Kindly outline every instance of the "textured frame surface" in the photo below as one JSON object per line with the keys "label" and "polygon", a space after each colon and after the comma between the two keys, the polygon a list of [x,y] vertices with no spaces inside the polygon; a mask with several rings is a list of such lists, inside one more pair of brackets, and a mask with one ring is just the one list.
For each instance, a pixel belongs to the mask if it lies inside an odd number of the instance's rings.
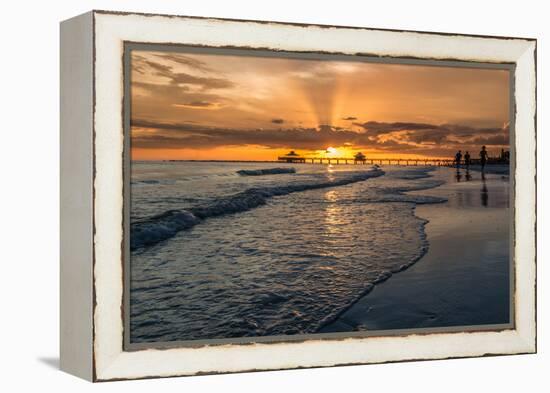
{"label": "textured frame surface", "polygon": [[[496,38],[336,27],[295,25],[261,22],[93,12],[94,72],[94,184],[93,217],[95,229],[93,244],[94,307],[93,312],[93,368],[95,380],[104,380],[309,367],[506,354],[536,352],[535,297],[535,217],[536,90],[535,69],[536,42],[532,40]],[[128,42],[167,43],[221,47],[256,48],[281,51],[328,53],[483,62],[512,63],[516,64],[515,83],[515,113],[516,189],[522,191],[515,194],[515,329],[497,332],[439,333],[390,337],[351,338],[330,341],[313,339],[300,343],[283,343],[206,346],[195,348],[149,349],[127,352],[123,351],[123,317],[122,312],[123,278],[123,215],[123,80],[123,47]]]}

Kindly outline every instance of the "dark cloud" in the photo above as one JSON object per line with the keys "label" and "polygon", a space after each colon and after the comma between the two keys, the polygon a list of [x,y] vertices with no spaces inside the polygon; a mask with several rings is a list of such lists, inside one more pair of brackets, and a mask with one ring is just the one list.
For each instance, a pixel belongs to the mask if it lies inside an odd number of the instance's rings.
{"label": "dark cloud", "polygon": [[400,142],[393,140],[385,140],[387,141],[379,142],[375,143],[375,147],[378,149],[386,150],[391,151],[395,151],[412,150],[417,148],[417,146],[411,144]]}
{"label": "dark cloud", "polygon": [[439,144],[444,143],[448,140],[449,133],[438,130],[429,129],[427,130],[422,130],[410,131],[406,133],[403,137],[407,141],[420,144],[421,143],[435,143]]}
{"label": "dark cloud", "polygon": [[446,126],[446,130],[457,130],[468,129],[475,137],[463,142],[453,139],[456,134],[443,134],[443,129],[433,125],[416,123],[376,123],[379,130],[384,130],[388,133],[392,130],[408,130],[398,138],[373,136],[370,132],[359,132],[323,124],[317,128],[258,129],[242,129],[210,127],[187,123],[168,123],[140,120],[133,120],[132,127],[147,129],[154,129],[154,132],[135,134],[132,139],[133,146],[140,148],[209,148],[225,146],[259,145],[268,148],[281,148],[315,150],[321,150],[329,146],[349,146],[364,149],[376,149],[395,152],[405,152],[421,154],[451,154],[458,146],[473,149],[482,145],[493,146],[508,145],[509,139],[506,128],[493,128],[494,135],[484,135],[490,129],[476,129],[473,133],[471,128],[456,125]]}
{"label": "dark cloud", "polygon": [[[217,77],[205,76],[198,76],[183,72],[174,72],[173,68],[165,64],[158,63],[135,54],[132,60],[136,63],[133,66],[136,71],[141,74],[148,74],[163,77],[168,79],[170,84],[177,85],[193,85],[198,87],[203,90],[214,89],[222,89],[234,87],[234,83],[226,79]],[[170,54],[156,56],[173,61],[179,64],[184,64],[196,69],[207,70],[203,62],[187,57]]]}
{"label": "dark cloud", "polygon": [[271,148],[320,149],[324,149],[328,146],[356,145],[372,144],[367,138],[365,134],[347,130],[339,130],[326,125],[318,129],[312,128],[266,129],[230,129],[215,127],[202,127],[194,124],[184,123],[165,123],[140,120],[133,120],[132,127],[155,129],[155,133],[134,135],[132,139],[133,146],[144,148],[208,148],[229,145],[259,145]]}
{"label": "dark cloud", "polygon": [[374,140],[383,135],[387,135],[396,132],[400,133],[399,137],[402,141],[414,144],[450,145],[471,144],[482,144],[485,142],[489,145],[493,144],[498,145],[509,144],[509,128],[507,125],[503,127],[481,127],[477,128],[465,125],[449,124],[435,125],[437,124],[405,122],[397,122],[391,123],[370,121],[363,123],[355,123],[353,124],[362,127],[367,135],[371,136]]}
{"label": "dark cloud", "polygon": [[206,63],[195,58],[189,57],[181,54],[169,53],[156,53],[156,57],[172,62],[205,72],[212,72],[212,69],[206,65]]}
{"label": "dark cloud", "polygon": [[189,106],[200,107],[210,107],[215,105],[215,103],[208,102],[204,101],[195,101],[185,104]]}
{"label": "dark cloud", "polygon": [[386,134],[397,131],[412,130],[420,130],[433,129],[439,127],[434,125],[422,123],[414,123],[400,122],[390,123],[373,121],[369,121],[364,123],[352,123],[355,125],[361,127],[368,133],[371,135],[381,135]]}
{"label": "dark cloud", "polygon": [[191,108],[206,109],[211,109],[215,108],[219,106],[219,104],[215,102],[201,101],[190,101],[192,102],[188,102],[176,104],[174,105],[179,106]]}
{"label": "dark cloud", "polygon": [[170,73],[171,83],[179,85],[184,84],[196,85],[203,89],[221,89],[233,87],[234,83],[228,80],[220,78],[210,77],[206,77],[194,76],[189,73]]}
{"label": "dark cloud", "polygon": [[213,129],[204,126],[195,124],[195,122],[170,123],[160,122],[153,120],[135,119],[131,119],[131,127],[145,128],[149,129],[160,130],[165,130],[184,133],[191,132]]}
{"label": "dark cloud", "polygon": [[[146,92],[146,96],[140,95],[134,95],[132,104],[136,110],[152,109],[152,102],[159,107],[167,107],[171,106],[206,109],[211,109],[224,106],[230,101],[220,95],[207,92],[201,92],[191,91],[190,87],[185,85],[163,84],[140,82],[132,82],[132,88],[138,88]],[[154,97],[154,101],[149,98]]]}
{"label": "dark cloud", "polygon": [[493,134],[508,131],[508,127],[498,127],[476,128],[464,125],[446,124],[439,125],[423,123],[403,122],[396,122],[392,123],[382,122],[370,121],[363,123],[352,123],[355,125],[363,128],[365,132],[371,135],[381,135],[399,131],[407,131],[416,132],[423,131],[425,136],[430,132],[438,132],[447,135],[457,135],[464,136],[480,134]]}
{"label": "dark cloud", "polygon": [[342,120],[349,121],[353,121],[357,120],[357,117],[349,116],[347,117],[342,118]]}
{"label": "dark cloud", "polygon": [[186,93],[190,89],[186,86],[180,86],[160,84],[136,81],[132,83],[132,88],[136,87],[145,90],[150,94],[160,99],[164,99],[168,98],[173,99],[181,99],[182,95]]}
{"label": "dark cloud", "polygon": [[[337,127],[330,125],[324,124],[322,124],[318,126],[318,131],[322,133],[329,133],[331,132],[343,130],[343,128],[341,127]],[[352,133],[356,134],[355,132]],[[350,132],[352,132],[351,130]]]}
{"label": "dark cloud", "polygon": [[284,119],[279,118],[275,118],[271,120],[272,123],[277,124],[282,124],[284,123]]}
{"label": "dark cloud", "polygon": [[479,145],[497,145],[504,146],[509,145],[510,141],[508,132],[507,134],[493,135],[495,136],[485,137],[480,137],[476,138],[470,142],[469,141],[470,144]]}
{"label": "dark cloud", "polygon": [[145,72],[145,66],[159,75],[164,75],[171,72],[171,67],[151,61],[142,58],[140,61],[140,64],[136,65],[138,72],[142,73],[143,75]]}

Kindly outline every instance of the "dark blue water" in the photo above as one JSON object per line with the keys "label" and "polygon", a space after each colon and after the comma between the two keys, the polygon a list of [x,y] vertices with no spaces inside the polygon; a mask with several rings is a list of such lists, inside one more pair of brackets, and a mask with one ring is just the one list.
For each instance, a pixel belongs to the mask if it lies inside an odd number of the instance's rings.
{"label": "dark blue water", "polygon": [[[262,176],[240,176],[236,171],[267,169],[273,164],[177,163],[134,163],[132,174],[132,234],[135,245],[131,255],[131,342],[151,342],[314,333],[333,320],[375,285],[418,260],[426,251],[428,246],[423,229],[425,222],[413,214],[417,203],[437,203],[445,200],[435,197],[404,195],[405,191],[428,189],[442,183],[429,178],[429,168],[384,167],[383,171],[360,165],[340,166],[296,165],[297,172]],[[154,241],[143,241],[152,235]]]}

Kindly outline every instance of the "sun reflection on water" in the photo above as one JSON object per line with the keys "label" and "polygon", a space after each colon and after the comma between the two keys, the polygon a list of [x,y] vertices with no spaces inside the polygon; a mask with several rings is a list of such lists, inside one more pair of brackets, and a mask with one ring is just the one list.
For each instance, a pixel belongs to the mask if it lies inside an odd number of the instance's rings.
{"label": "sun reflection on water", "polygon": [[327,241],[338,241],[338,237],[335,238],[334,235],[340,234],[342,230],[342,227],[345,223],[344,212],[342,206],[338,202],[340,198],[339,196],[339,192],[335,190],[331,190],[326,192],[324,196],[327,203],[326,204],[324,222],[324,229],[328,236],[332,236]]}
{"label": "sun reflection on water", "polygon": [[335,170],[333,165],[332,164],[328,164],[330,165],[327,165],[327,177],[329,180],[330,181],[334,181],[335,177],[334,174]]}

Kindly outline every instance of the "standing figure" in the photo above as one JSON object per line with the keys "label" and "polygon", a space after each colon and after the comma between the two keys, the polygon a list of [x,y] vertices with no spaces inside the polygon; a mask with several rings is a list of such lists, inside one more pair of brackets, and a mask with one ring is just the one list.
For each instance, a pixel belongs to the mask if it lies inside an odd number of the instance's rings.
{"label": "standing figure", "polygon": [[460,150],[456,153],[455,158],[457,171],[459,169],[462,157],[462,154]]}
{"label": "standing figure", "polygon": [[467,171],[469,169],[471,157],[468,151],[467,150],[464,156],[464,160]]}
{"label": "standing figure", "polygon": [[487,161],[488,155],[487,151],[486,150],[486,146],[482,146],[482,149],[479,154],[480,155],[480,159],[481,167],[482,171],[484,171],[484,168]]}

